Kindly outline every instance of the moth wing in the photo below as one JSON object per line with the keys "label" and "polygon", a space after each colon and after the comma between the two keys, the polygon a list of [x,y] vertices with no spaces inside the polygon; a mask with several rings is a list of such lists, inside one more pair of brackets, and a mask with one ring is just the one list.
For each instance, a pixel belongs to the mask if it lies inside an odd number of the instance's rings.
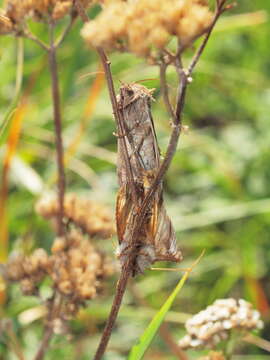
{"label": "moth wing", "polygon": [[181,252],[177,248],[176,239],[176,235],[171,221],[167,213],[163,202],[162,195],[159,195],[159,199],[155,200],[153,207],[153,211],[151,219],[151,229],[152,234],[157,257],[156,261],[180,261],[182,257]]}
{"label": "moth wing", "polygon": [[129,220],[132,208],[132,200],[130,195],[127,189],[127,186],[123,185],[119,190],[117,195],[116,206],[116,223],[118,238],[120,244],[123,240]]}

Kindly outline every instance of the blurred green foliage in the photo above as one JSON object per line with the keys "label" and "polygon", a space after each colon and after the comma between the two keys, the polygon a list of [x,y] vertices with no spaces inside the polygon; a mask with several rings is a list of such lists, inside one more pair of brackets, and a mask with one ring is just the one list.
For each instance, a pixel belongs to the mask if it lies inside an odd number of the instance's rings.
{"label": "blurred green foliage", "polygon": [[[168,318],[169,329],[176,340],[184,334],[183,322],[188,314],[196,313],[217,298],[228,297],[240,297],[251,301],[263,314],[265,326],[261,336],[269,340],[270,262],[269,228],[270,224],[270,143],[269,120],[270,95],[269,18],[270,3],[263,0],[239,0],[239,5],[222,20],[213,35],[195,72],[193,81],[188,90],[184,121],[190,128],[189,134],[181,137],[179,148],[165,180],[166,198],[170,215],[177,231],[179,245],[185,257],[182,267],[186,267],[206,248],[206,254],[191,278],[185,285]],[[34,207],[37,200],[44,192],[55,190],[54,138],[49,75],[46,56],[40,48],[29,40],[24,40],[25,54],[22,94],[30,88],[26,115],[23,120],[22,132],[10,172],[8,203],[9,253],[22,248],[27,252],[37,247],[49,248],[55,236],[49,224],[35,214]],[[66,171],[68,190],[108,204],[113,211],[117,189],[115,166],[116,139],[111,133],[116,130],[105,84],[77,148],[67,165]],[[78,20],[58,53],[64,125],[64,140],[66,149],[79,129],[90,89],[99,68],[97,54],[85,46],[79,34],[82,25]],[[123,360],[156,311],[163,304],[179,278],[179,273],[148,271],[135,280],[136,284],[128,290],[106,360]],[[72,342],[63,336],[56,336],[46,359],[89,359],[95,348],[111,305],[117,274],[107,284],[102,296],[93,301],[72,324],[73,334]],[[110,54],[115,83],[144,80],[145,86],[156,88],[153,110],[161,151],[165,151],[170,131],[168,116],[159,95],[158,69],[129,54]],[[19,319],[22,312],[37,305],[36,299],[22,296],[17,286],[8,289],[8,299],[1,312],[3,317],[10,317],[19,340],[24,346],[26,359],[32,358],[42,333],[42,321],[23,324]],[[18,40],[2,36],[0,40],[0,94],[1,124],[14,99]],[[144,359],[174,359],[173,354],[158,335]],[[234,359],[254,360],[270,358],[267,353],[253,346],[245,344],[236,350],[242,355]],[[8,350],[4,335],[0,340],[0,359],[13,360],[15,356]],[[9,123],[0,137],[0,158],[3,159],[9,127]],[[46,41],[47,31],[41,24],[31,24],[32,30]],[[109,254],[113,254],[117,238],[100,244]],[[177,80],[174,71],[169,68],[170,89],[175,90]],[[250,13],[244,25],[235,15]],[[187,62],[192,53],[191,49],[185,57]],[[256,23],[256,16],[263,20]],[[145,301],[143,306],[138,299]]]}

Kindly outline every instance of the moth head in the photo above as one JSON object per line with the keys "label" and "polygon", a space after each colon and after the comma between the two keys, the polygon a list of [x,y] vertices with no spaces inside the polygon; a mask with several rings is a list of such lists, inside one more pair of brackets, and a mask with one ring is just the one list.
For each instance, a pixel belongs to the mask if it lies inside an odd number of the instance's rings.
{"label": "moth head", "polygon": [[152,95],[153,89],[148,89],[144,86],[140,84],[134,83],[130,83],[132,84],[122,84],[121,88],[120,89],[120,101],[119,101],[122,105],[123,109],[124,108],[140,98],[143,99],[152,99],[153,101]]}

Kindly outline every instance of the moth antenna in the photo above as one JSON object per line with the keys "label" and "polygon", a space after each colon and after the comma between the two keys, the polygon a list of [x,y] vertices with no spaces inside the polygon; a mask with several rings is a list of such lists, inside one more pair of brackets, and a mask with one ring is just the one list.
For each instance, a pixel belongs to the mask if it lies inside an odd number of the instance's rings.
{"label": "moth antenna", "polygon": [[79,80],[81,80],[87,77],[89,77],[93,75],[104,74],[106,74],[102,71],[95,71],[97,72],[92,72],[81,75],[78,79]]}
{"label": "moth antenna", "polygon": [[148,81],[153,81],[154,80],[159,81],[159,79],[157,78],[145,78],[147,79],[142,79],[135,82],[136,83],[140,83]]}
{"label": "moth antenna", "polygon": [[120,79],[118,79],[118,82],[122,85],[120,86],[125,86],[127,84]]}

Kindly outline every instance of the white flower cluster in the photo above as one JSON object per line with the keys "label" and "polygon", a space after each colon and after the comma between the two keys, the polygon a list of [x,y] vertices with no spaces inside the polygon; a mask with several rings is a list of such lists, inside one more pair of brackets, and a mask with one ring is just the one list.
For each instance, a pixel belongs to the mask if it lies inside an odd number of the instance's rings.
{"label": "white flower cluster", "polygon": [[263,323],[260,317],[260,313],[256,310],[254,310],[251,304],[242,299],[236,300],[231,298],[229,299],[222,299],[216,300],[213,304],[192,317],[186,322],[185,326],[188,334],[183,337],[179,342],[180,347],[184,349],[192,348],[207,347],[211,348],[219,342],[226,339],[229,335],[229,331],[234,328],[245,330],[261,329],[263,327]]}

